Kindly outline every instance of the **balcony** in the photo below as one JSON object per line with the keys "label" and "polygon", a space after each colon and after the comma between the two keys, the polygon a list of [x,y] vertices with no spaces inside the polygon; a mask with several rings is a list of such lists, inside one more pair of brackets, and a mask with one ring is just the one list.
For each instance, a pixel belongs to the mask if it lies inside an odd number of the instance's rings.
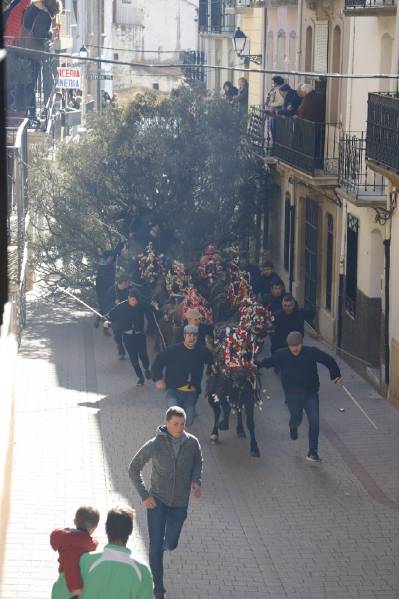
{"label": "balcony", "polygon": [[235,30],[235,19],[234,14],[228,14],[227,3],[225,0],[211,0],[208,7],[208,1],[200,0],[199,7],[199,15],[198,20],[200,33],[217,34],[225,34],[232,35]]}
{"label": "balcony", "polygon": [[396,14],[397,2],[396,0],[345,0],[344,14],[348,16],[390,16]]}
{"label": "balcony", "polygon": [[355,133],[354,132],[342,134],[339,144],[339,162],[338,177],[339,185],[352,202],[363,207],[368,207],[385,204],[385,193],[386,189],[384,177],[371,169],[366,162],[366,137],[364,132]]}
{"label": "balcony", "polygon": [[263,8],[265,5],[265,0],[226,0],[226,13],[231,14],[245,14],[250,10],[254,8]]}
{"label": "balcony", "polygon": [[313,177],[323,177],[338,178],[338,169],[340,131],[338,125],[326,123],[316,123],[296,117],[290,118],[279,116],[271,117],[262,106],[251,106],[248,114],[247,143],[256,154],[265,158],[267,162],[275,164],[277,160],[295,168]]}
{"label": "balcony", "polygon": [[339,139],[339,128],[336,124],[324,123],[317,123],[298,118],[276,117],[272,129],[274,129],[274,141],[271,153],[282,162],[296,168],[313,177],[337,177],[338,171]]}
{"label": "balcony", "polygon": [[399,174],[399,93],[394,93],[382,92],[380,93],[369,93],[368,100],[367,131],[366,142],[366,159],[385,169],[393,172]]}

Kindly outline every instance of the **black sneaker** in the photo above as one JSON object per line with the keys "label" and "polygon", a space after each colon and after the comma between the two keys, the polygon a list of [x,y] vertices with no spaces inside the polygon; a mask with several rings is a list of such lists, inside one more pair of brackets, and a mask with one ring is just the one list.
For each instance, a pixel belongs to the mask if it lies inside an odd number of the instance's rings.
{"label": "black sneaker", "polygon": [[151,374],[150,370],[146,369],[148,370],[145,370],[145,378],[148,380],[152,379],[151,378]]}
{"label": "black sneaker", "polygon": [[290,428],[290,438],[293,440],[297,440],[298,438],[298,429],[296,428]]}
{"label": "black sneaker", "polygon": [[136,385],[137,386],[143,386],[144,384],[144,379],[145,378],[142,377],[138,378]]}
{"label": "black sneaker", "polygon": [[307,460],[313,462],[320,462],[322,461],[318,454],[316,453],[308,453],[308,455],[306,457]]}

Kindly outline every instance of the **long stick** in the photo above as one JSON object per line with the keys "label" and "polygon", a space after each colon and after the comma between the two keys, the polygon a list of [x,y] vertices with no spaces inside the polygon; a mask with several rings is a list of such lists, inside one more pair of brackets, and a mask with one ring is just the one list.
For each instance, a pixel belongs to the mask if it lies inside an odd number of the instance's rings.
{"label": "long stick", "polygon": [[345,392],[348,396],[364,415],[373,427],[377,430],[378,430],[378,428],[374,421],[369,417],[365,410],[364,410],[345,385],[342,385],[342,387]]}
{"label": "long stick", "polygon": [[167,347],[164,337],[159,326],[158,321],[154,312],[153,311],[154,320],[158,331],[162,342],[163,348],[164,349],[168,348]]}
{"label": "long stick", "polygon": [[92,312],[102,319],[107,320],[105,316],[102,315],[89,305],[66,289],[57,286],[57,289],[62,292],[68,295],[81,304],[87,308]]}

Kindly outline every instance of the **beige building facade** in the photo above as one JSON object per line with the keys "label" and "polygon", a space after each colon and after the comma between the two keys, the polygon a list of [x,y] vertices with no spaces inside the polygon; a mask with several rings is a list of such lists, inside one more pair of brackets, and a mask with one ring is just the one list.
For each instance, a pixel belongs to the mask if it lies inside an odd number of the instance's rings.
{"label": "beige building facade", "polygon": [[[318,94],[325,116],[321,123],[298,118],[279,118],[271,125],[267,116],[259,120],[272,75],[250,74],[249,135],[251,131],[251,114],[255,115],[264,137],[260,153],[273,181],[266,197],[268,230],[262,229],[263,239],[261,258],[272,258],[279,273],[300,304],[314,310],[315,316],[310,324],[334,347],[339,347],[350,363],[393,401],[399,402],[399,314],[396,308],[399,291],[399,218],[396,212],[396,186],[399,180],[399,111],[399,98],[393,93],[398,81],[385,79],[377,75],[398,73],[398,56],[396,2],[374,2],[303,0],[297,2],[270,0],[263,6],[235,7],[237,22],[250,40],[251,52],[263,54],[263,67],[282,73],[293,88],[303,82],[311,83]],[[367,78],[346,77],[340,78],[324,77],[326,73],[355,75],[377,74]],[[289,73],[296,70],[313,74],[301,76]]]}

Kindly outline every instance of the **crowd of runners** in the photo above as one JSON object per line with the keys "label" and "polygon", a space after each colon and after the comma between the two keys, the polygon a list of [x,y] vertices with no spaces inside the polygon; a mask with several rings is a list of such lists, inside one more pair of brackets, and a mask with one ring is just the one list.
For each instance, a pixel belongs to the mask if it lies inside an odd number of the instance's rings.
{"label": "crowd of runners", "polygon": [[[237,416],[237,436],[245,436],[244,417],[250,437],[250,455],[256,458],[261,456],[255,434],[255,408],[262,403],[265,391],[260,374],[261,368],[273,368],[280,378],[289,416],[289,438],[296,441],[304,411],[309,424],[307,461],[321,462],[318,452],[319,422],[319,390],[318,363],[328,368],[332,382],[342,383],[340,370],[334,358],[315,347],[304,345],[305,322],[315,315],[300,307],[268,260],[260,267],[251,263],[246,252],[230,256],[209,245],[196,262],[188,267],[180,261],[167,259],[157,248],[158,229],[154,227],[142,252],[129,261],[126,270],[116,276],[117,262],[123,248],[123,243],[101,255],[96,278],[98,313],[94,325],[102,327],[105,335],[113,335],[118,356],[122,360],[128,356],[136,376],[136,385],[153,384],[156,390],[165,393],[165,416],[154,437],[138,449],[127,471],[147,513],[149,544],[149,567],[132,558],[126,545],[133,528],[133,511],[129,508],[114,508],[109,511],[106,522],[107,544],[102,552],[96,553],[97,544],[92,535],[99,521],[99,513],[91,506],[82,506],[77,510],[73,528],[58,529],[51,534],[51,545],[59,554],[59,577],[53,588],[52,599],[67,599],[80,596],[84,599],[151,599],[164,599],[166,595],[163,573],[164,552],[176,549],[187,512],[190,496],[200,498],[203,466],[201,447],[197,438],[188,432],[196,416],[198,399],[203,391],[214,414],[214,424],[210,436],[210,443],[219,442],[219,432],[229,428],[231,412]],[[142,470],[149,461],[152,469],[149,485],[142,477]]]}

